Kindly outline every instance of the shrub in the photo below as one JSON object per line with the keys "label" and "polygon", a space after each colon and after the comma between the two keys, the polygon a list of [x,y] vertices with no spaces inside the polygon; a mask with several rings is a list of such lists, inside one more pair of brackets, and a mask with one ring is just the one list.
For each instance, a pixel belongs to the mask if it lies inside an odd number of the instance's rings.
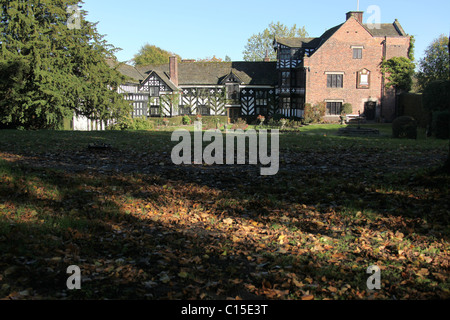
{"label": "shrub", "polygon": [[341,111],[341,115],[344,115],[351,114],[353,111],[352,105],[350,103],[346,103],[342,105]]}
{"label": "shrub", "polygon": [[413,117],[407,116],[402,116],[395,119],[392,124],[393,136],[395,138],[400,138],[417,139],[417,122]]}
{"label": "shrub", "polygon": [[150,120],[143,117],[138,117],[140,118],[134,118],[132,122],[132,126],[130,126],[129,130],[150,130],[154,129],[154,123]]}
{"label": "shrub", "polygon": [[182,121],[183,125],[189,125],[191,122],[191,118],[188,116],[186,115],[182,117]]}
{"label": "shrub", "polygon": [[150,130],[154,129],[154,122],[151,120],[144,117],[136,118],[127,117],[122,119],[116,123],[112,124],[107,127],[108,130]]}
{"label": "shrub", "polygon": [[319,102],[318,104],[314,105],[314,106],[308,103],[305,104],[304,111],[304,123],[320,123],[325,115],[326,109],[326,103],[324,102]]}
{"label": "shrub", "polygon": [[257,119],[259,123],[259,125],[263,125],[264,121],[265,121],[265,117],[262,115],[258,115]]}
{"label": "shrub", "polygon": [[233,130],[239,129],[246,130],[248,126],[248,125],[244,119],[238,118],[240,119],[236,120],[232,127]]}
{"label": "shrub", "polygon": [[286,117],[282,114],[277,113],[273,115],[272,118],[273,120],[277,122],[278,120],[279,122],[282,118]]}
{"label": "shrub", "polygon": [[436,138],[443,139],[449,139],[450,135],[450,111],[446,110],[445,111],[441,111],[433,112],[433,130],[435,134]]}

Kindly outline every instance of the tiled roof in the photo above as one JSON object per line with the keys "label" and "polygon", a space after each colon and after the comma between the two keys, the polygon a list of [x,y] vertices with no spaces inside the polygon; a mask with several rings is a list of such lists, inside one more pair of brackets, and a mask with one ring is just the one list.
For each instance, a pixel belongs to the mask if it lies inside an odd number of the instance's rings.
{"label": "tiled roof", "polygon": [[383,37],[385,36],[390,37],[407,36],[397,19],[395,22],[390,24],[380,24],[377,28],[373,28],[368,24],[363,24],[364,27],[375,37]]}
{"label": "tiled roof", "polygon": [[319,47],[331,37],[342,25],[342,24],[334,27],[324,32],[320,37],[312,38],[311,37],[307,38],[291,37],[293,38],[280,38],[276,37],[275,40],[277,43],[293,48],[303,48],[308,49],[306,48],[316,49]]}
{"label": "tiled roof", "polygon": [[[178,83],[180,86],[187,85],[219,85],[223,78],[232,72],[247,85],[274,85],[277,81],[276,62],[186,62],[178,64]],[[153,70],[165,81],[169,81],[169,63],[162,65],[157,65],[141,66],[135,67],[136,73],[135,80],[144,80]]]}
{"label": "tiled roof", "polygon": [[127,77],[129,81],[134,82],[139,82],[142,78],[142,76],[137,69],[132,66],[128,65],[124,63],[120,63],[116,61],[111,60],[107,60],[108,65],[112,68],[117,68],[118,71],[122,74]]}
{"label": "tiled roof", "polygon": [[[343,24],[341,24],[329,29],[323,33],[320,37],[316,38],[275,38],[275,41],[280,44],[293,48],[313,48],[317,49],[319,47],[329,39]],[[395,23],[381,24],[375,28],[371,28],[372,26],[368,24],[361,24],[372,36],[377,37],[385,37],[383,36],[392,37],[407,36],[397,19]]]}
{"label": "tiled roof", "polygon": [[317,47],[319,39],[320,38],[303,38],[299,37],[285,38],[280,38],[276,37],[275,40],[277,43],[293,48],[313,48]]}

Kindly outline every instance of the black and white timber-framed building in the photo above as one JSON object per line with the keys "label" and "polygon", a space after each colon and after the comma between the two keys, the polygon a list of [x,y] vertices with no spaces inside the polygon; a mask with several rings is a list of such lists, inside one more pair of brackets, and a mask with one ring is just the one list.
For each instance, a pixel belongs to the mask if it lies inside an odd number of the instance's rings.
{"label": "black and white timber-framed building", "polygon": [[[363,11],[347,12],[345,22],[325,31],[320,37],[302,38],[274,38],[273,47],[277,54],[277,61],[243,62],[196,62],[192,60],[177,61],[177,57],[171,57],[166,65],[133,66],[123,63],[111,62],[111,66],[126,76],[127,82],[120,86],[119,91],[133,106],[133,117],[170,117],[182,115],[215,115],[228,116],[230,121],[240,118],[255,117],[259,115],[270,116],[277,114],[290,118],[295,117],[302,118],[306,104],[326,103],[326,117],[338,119],[343,103],[351,103],[355,114],[362,113],[369,120],[376,117],[392,120],[395,115],[395,95],[392,90],[385,88],[385,80],[380,69],[381,60],[393,57],[409,57],[410,39],[396,19],[393,23],[381,24],[376,27],[363,23]],[[74,116],[74,127],[76,130],[77,122]]]}

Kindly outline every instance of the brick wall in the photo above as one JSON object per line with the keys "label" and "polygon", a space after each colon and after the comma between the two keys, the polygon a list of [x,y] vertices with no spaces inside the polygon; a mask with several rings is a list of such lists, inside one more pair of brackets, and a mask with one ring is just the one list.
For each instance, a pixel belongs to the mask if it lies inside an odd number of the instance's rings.
{"label": "brick wall", "polygon": [[[315,104],[321,101],[331,100],[353,104],[353,114],[364,113],[364,106],[367,101],[373,101],[377,103],[377,116],[379,116],[382,93],[382,77],[380,69],[383,53],[383,43],[384,37],[373,37],[355,18],[350,18],[336,31],[334,35],[330,38],[310,57],[305,58],[304,65],[307,69],[307,77],[305,103]],[[406,56],[408,50],[409,38],[400,37],[396,38],[388,38],[387,45],[388,58],[392,56]],[[395,96],[390,95],[385,98],[381,115],[387,120],[392,120],[395,107]],[[327,76],[329,72],[343,73],[343,88],[327,88]],[[370,70],[370,88],[357,88],[358,72],[364,69]],[[353,59],[353,46],[363,46],[362,59]]]}

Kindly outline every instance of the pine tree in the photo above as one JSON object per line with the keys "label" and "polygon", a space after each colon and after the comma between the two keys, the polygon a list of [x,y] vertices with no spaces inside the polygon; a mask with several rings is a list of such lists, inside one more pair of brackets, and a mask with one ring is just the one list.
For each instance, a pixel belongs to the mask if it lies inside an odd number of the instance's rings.
{"label": "pine tree", "polygon": [[[114,54],[117,49],[107,43],[96,29],[96,25],[85,20],[86,12],[82,10],[67,10],[78,6],[77,0],[2,0],[0,18],[0,122],[3,126],[33,128],[57,128],[61,123],[63,118],[76,112],[94,119],[105,120],[121,116],[132,108],[115,90],[124,80],[120,73],[111,68],[111,61],[115,60]],[[71,20],[78,13],[76,28],[71,27]]]}

